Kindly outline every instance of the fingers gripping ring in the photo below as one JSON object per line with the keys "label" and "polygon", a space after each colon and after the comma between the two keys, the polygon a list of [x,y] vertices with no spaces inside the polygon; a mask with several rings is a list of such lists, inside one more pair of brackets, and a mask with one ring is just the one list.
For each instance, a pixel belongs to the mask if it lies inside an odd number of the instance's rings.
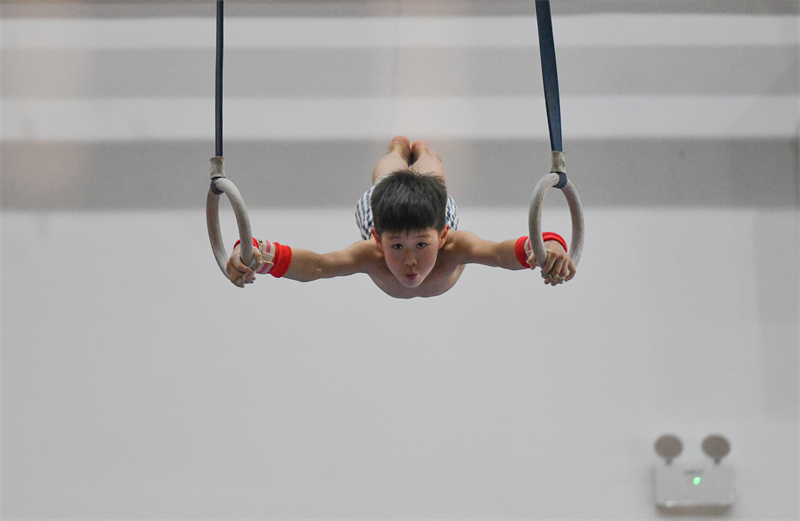
{"label": "fingers gripping ring", "polygon": [[241,254],[242,262],[250,267],[254,267],[251,227],[247,211],[242,197],[235,184],[225,177],[224,168],[224,158],[214,156],[211,160],[211,185],[207,197],[206,212],[209,237],[214,255],[221,270],[227,279],[226,266],[229,255],[225,246],[220,228],[219,215],[219,198],[222,193],[227,195],[234,211],[238,226],[241,248]]}
{"label": "fingers gripping ring", "polygon": [[[557,185],[561,179],[558,173],[553,172],[546,175],[539,181],[534,190],[529,212],[529,229],[531,249],[540,268],[544,266],[547,258],[547,254],[542,237],[541,219],[542,207],[545,195],[548,189]],[[569,256],[573,263],[577,267],[582,252],[584,233],[584,222],[582,206],[576,190],[571,182],[567,181],[566,185],[561,189],[567,200],[570,211],[572,224],[572,232]]]}

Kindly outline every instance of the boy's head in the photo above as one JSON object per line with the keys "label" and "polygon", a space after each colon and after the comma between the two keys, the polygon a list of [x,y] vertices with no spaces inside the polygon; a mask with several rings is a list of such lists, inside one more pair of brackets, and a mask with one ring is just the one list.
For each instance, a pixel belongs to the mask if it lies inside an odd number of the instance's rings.
{"label": "boy's head", "polygon": [[444,182],[437,176],[430,174],[422,174],[409,170],[401,170],[383,177],[372,190],[371,204],[375,229],[378,235],[388,232],[399,232],[432,228],[440,232],[445,228],[446,220],[447,191]]}
{"label": "boy's head", "polygon": [[388,175],[375,185],[371,197],[374,228],[373,234],[384,255],[387,265],[396,278],[406,287],[416,287],[424,281],[435,265],[439,249],[444,246],[448,232],[446,221],[447,190],[443,181],[435,175],[422,174],[408,170],[401,170]]}

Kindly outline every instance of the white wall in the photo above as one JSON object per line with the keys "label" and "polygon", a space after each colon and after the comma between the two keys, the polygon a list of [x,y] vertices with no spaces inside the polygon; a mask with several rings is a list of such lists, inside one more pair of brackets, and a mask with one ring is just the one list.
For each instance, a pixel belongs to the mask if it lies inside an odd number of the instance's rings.
{"label": "white wall", "polygon": [[[543,287],[537,274],[470,267],[453,290],[436,299],[404,301],[387,298],[364,277],[303,284],[269,277],[242,291],[223,280],[208,247],[203,210],[208,160],[213,146],[213,16],[204,5],[3,5],[2,306],[3,518],[512,518],[659,519],[652,495],[653,441],[667,431],[681,436],[686,446],[681,461],[705,461],[698,445],[707,434],[721,433],[731,439],[738,497],[731,519],[796,519],[798,515],[798,236],[798,16],[795,2],[732,3],[728,13],[711,3],[567,2],[555,19],[560,57],[568,166],[586,204],[587,237],[577,279],[559,288]],[[490,9],[480,2],[331,3],[230,5],[231,99],[225,146],[230,175],[246,195],[255,233],[288,244],[327,252],[358,239],[352,215],[374,159],[394,132],[428,138],[446,157],[464,228],[495,240],[526,234],[526,200],[539,174],[530,175],[530,163],[547,165],[546,130],[537,95],[525,90],[538,65],[515,80],[492,81],[498,56],[514,66],[536,56],[529,7],[498,1],[499,18],[483,18]],[[568,231],[569,218],[558,194],[549,195],[545,228]],[[268,38],[289,21],[334,30]],[[344,57],[320,77],[291,63],[322,64],[339,53]],[[412,82],[414,68],[443,69],[441,82]],[[357,79],[331,76],[333,70],[392,55],[358,69]],[[437,23],[452,24],[452,39],[435,41]],[[345,45],[364,26],[395,31],[377,31]],[[682,66],[709,71],[705,80],[684,74]],[[476,21],[497,25],[496,31],[476,34]],[[357,114],[343,125],[335,113],[345,108]],[[225,212],[224,230],[234,236],[232,217]],[[631,69],[624,79],[603,69]],[[281,74],[258,73],[264,62]]]}

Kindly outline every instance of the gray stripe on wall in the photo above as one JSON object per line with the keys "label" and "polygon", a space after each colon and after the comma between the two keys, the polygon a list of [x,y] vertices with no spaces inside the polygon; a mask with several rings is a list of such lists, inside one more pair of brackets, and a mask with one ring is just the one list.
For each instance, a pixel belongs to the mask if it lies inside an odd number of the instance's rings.
{"label": "gray stripe on wall", "polygon": [[[235,0],[226,0],[226,13],[232,16],[390,16],[400,14],[414,16],[506,16],[529,15],[534,12],[534,0],[414,0],[362,0],[266,1],[258,2]],[[114,1],[94,0],[55,2],[51,0],[4,0],[0,5],[0,14],[5,17],[80,17],[103,18],[193,16],[213,16],[215,11],[214,2],[201,0],[162,2],[156,0],[139,2],[134,5]],[[628,13],[685,13],[768,14],[775,15],[798,14],[800,7],[796,0],[558,0],[553,7],[554,13],[562,15],[621,12]]]}
{"label": "gray stripe on wall", "polygon": [[[677,140],[573,141],[567,146],[567,168],[587,207],[798,207],[798,143],[793,139],[735,140]],[[3,177],[2,204],[3,210],[80,210],[201,208],[204,204],[213,142],[135,142],[131,143],[3,143],[1,161]],[[226,145],[226,170],[251,207],[322,207],[353,205],[369,184],[373,163],[385,150],[385,141],[303,142],[231,142]],[[528,205],[531,189],[549,167],[549,146],[546,142],[512,141],[446,141],[431,143],[446,161],[450,189],[461,205],[504,206]]]}
{"label": "gray stripe on wall", "polygon": [[[542,94],[538,49],[427,49],[333,49],[229,50],[226,54],[225,95],[232,96],[309,97],[452,96],[519,96]],[[800,53],[797,46],[790,47],[692,47],[691,53],[679,48],[566,48],[558,52],[561,95],[785,95],[798,93]],[[12,50],[3,51],[2,86],[4,97],[46,98],[101,97],[173,97],[214,96],[214,53],[206,50]],[[141,81],[147,76],[154,81]],[[320,81],[307,81],[314,76]]]}

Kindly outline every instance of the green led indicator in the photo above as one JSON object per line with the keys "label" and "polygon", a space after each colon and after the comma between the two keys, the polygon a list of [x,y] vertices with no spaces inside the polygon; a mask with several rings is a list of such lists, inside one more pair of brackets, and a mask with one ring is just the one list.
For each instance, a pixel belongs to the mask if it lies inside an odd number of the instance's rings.
{"label": "green led indicator", "polygon": [[701,477],[697,476],[698,477],[694,477],[693,482],[693,483],[695,486],[700,485],[701,481]]}

